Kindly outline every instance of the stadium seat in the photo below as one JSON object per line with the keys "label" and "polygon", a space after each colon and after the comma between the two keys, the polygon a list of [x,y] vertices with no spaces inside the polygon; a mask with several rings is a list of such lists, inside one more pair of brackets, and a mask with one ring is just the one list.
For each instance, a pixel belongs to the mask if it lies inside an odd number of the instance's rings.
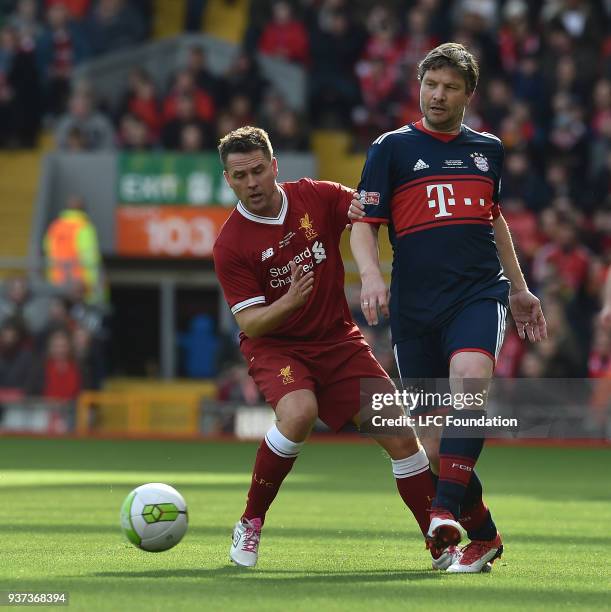
{"label": "stadium seat", "polygon": [[[27,257],[35,198],[39,181],[40,165],[39,151],[0,152],[0,200],[2,204],[2,223],[0,223],[0,259],[15,260]],[[0,278],[20,269],[20,265],[16,265],[14,269],[9,269],[0,265]]]}
{"label": "stadium seat", "polygon": [[154,40],[182,34],[184,29],[184,25],[186,9],[186,0],[173,0],[169,2],[166,0],[155,0],[153,31]]}
{"label": "stadium seat", "polygon": [[241,44],[247,24],[249,4],[249,0],[237,0],[228,4],[225,0],[209,0],[205,15],[204,26],[204,31],[209,34],[218,38],[237,44]]}

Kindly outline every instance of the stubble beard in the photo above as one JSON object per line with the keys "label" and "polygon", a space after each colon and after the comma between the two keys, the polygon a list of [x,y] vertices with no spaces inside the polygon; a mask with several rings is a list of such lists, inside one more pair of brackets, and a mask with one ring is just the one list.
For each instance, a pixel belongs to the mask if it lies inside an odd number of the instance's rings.
{"label": "stubble beard", "polygon": [[428,124],[434,131],[443,132],[452,132],[460,129],[465,111],[464,107],[461,112],[449,116],[448,120],[442,121],[436,121],[428,111],[423,113]]}

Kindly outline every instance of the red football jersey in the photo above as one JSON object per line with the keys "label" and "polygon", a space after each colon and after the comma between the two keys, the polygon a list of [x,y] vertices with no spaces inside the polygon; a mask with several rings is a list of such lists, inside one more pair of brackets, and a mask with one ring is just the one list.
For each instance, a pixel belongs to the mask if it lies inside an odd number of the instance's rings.
{"label": "red football jersey", "polygon": [[326,338],[335,331],[345,334],[348,328],[357,333],[344,295],[344,270],[339,248],[340,236],[346,225],[352,191],[337,183],[304,179],[279,184],[283,203],[277,218],[263,217],[251,214],[240,201],[220,231],[213,250],[216,272],[233,315],[253,305],[270,305],[289,290],[291,275],[289,264],[291,259],[304,267],[305,272],[314,271],[314,287],[306,303],[266,337],[316,340]]}

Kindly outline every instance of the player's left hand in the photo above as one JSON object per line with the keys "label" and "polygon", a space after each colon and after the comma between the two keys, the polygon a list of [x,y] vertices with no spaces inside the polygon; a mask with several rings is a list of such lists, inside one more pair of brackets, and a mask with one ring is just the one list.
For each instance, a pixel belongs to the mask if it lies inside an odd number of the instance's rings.
{"label": "player's left hand", "polygon": [[519,336],[523,341],[527,337],[532,342],[539,342],[547,337],[547,329],[546,322],[541,307],[540,300],[527,289],[525,289],[511,294],[509,299],[511,312],[516,325]]}
{"label": "player's left hand", "polygon": [[611,305],[605,305],[601,311],[600,316],[600,321],[604,329],[611,330]]}
{"label": "player's left hand", "polygon": [[361,297],[361,305],[362,311],[369,325],[378,325],[378,307],[384,318],[389,318],[389,301],[390,293],[386,285],[382,276],[379,271],[362,278]]}
{"label": "player's left hand", "polygon": [[360,200],[360,194],[355,191],[352,198],[348,212],[348,216],[350,223],[346,227],[350,230],[353,222],[359,220],[365,216],[364,204]]}

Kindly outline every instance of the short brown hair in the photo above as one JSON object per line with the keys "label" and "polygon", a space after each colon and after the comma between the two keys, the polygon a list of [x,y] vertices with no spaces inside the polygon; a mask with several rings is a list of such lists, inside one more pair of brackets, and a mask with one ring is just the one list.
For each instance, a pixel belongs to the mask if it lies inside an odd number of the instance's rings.
{"label": "short brown hair", "polygon": [[428,70],[434,70],[448,66],[455,69],[463,76],[468,94],[473,93],[477,85],[479,76],[479,67],[476,59],[462,44],[456,43],[444,43],[430,51],[418,66],[418,79],[420,82]]}
{"label": "short brown hair", "polygon": [[219,141],[218,150],[223,165],[226,169],[227,158],[230,153],[246,153],[258,150],[261,150],[270,162],[273,156],[273,149],[267,132],[263,129],[251,126],[244,126],[232,131],[226,135]]}

